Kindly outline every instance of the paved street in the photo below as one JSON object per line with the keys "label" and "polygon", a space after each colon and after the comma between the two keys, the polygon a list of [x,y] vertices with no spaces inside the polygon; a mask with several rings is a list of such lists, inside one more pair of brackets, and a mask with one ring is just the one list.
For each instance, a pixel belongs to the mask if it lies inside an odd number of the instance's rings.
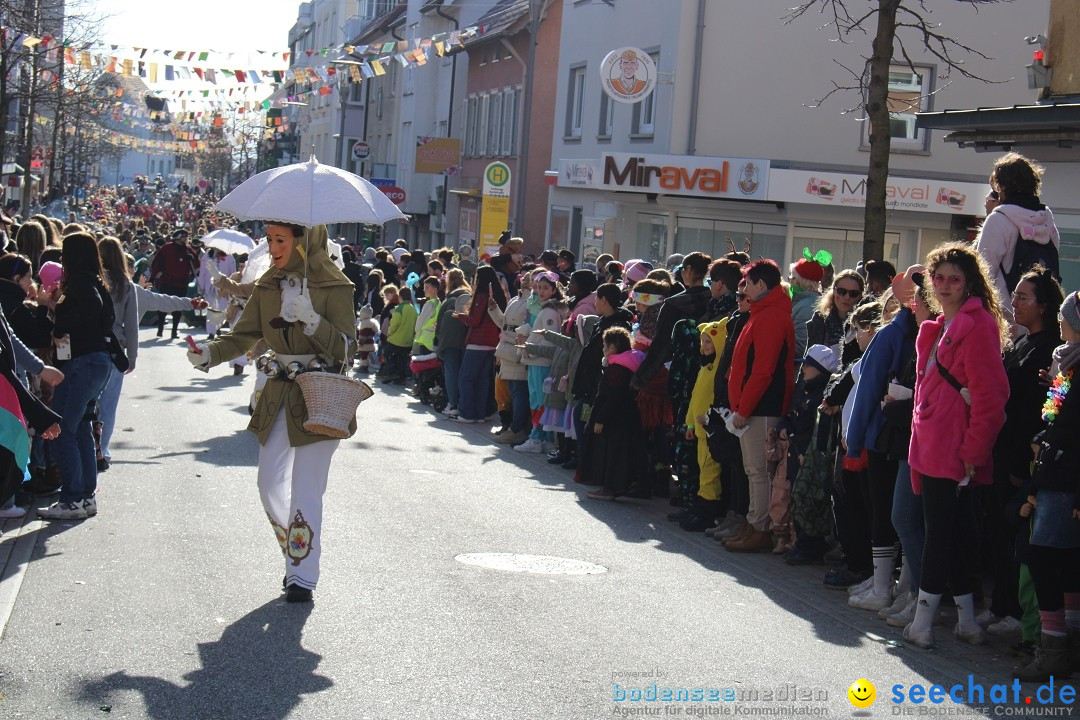
{"label": "paved street", "polygon": [[[748,702],[756,707],[811,704],[843,717],[853,711],[845,691],[863,676],[878,685],[877,716],[886,716],[891,685],[953,681],[1006,682],[1010,660],[1000,639],[987,649],[959,646],[939,627],[940,650],[928,652],[895,645],[900,636],[868,612],[848,609],[843,594],[822,588],[820,568],[791,569],[771,555],[735,556],[701,535],[689,536],[664,519],[667,501],[596,503],[542,456],[523,456],[485,441],[486,427],[443,422],[399,388],[382,388],[359,409],[360,432],[335,455],[326,502],[322,580],[313,606],[286,606],[279,591],[283,562],[258,500],[255,482],[257,443],[244,429],[252,377],[234,378],[225,367],[200,376],[185,361],[182,343],[156,340],[146,328],[137,372],[127,378],[114,441],[114,465],[101,479],[98,517],[82,522],[7,522],[0,543],[0,621],[10,612],[0,645],[0,718],[255,718],[603,718],[634,710],[691,716],[716,711],[724,703],[615,703],[612,686],[709,687],[816,694],[817,703]],[[597,563],[608,572],[579,575],[533,574],[481,568],[455,561],[455,555],[486,552],[548,555]]]}

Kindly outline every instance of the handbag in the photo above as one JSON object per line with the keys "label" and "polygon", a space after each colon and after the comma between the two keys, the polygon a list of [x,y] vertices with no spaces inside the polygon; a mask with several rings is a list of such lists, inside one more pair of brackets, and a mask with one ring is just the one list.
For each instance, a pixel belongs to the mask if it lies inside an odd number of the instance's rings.
{"label": "handbag", "polygon": [[804,455],[791,490],[791,516],[801,532],[814,537],[826,537],[832,530],[830,491],[833,473],[834,433],[830,432],[827,446],[824,451],[817,449],[817,442],[820,414],[819,412],[814,424],[811,443]]}
{"label": "handbag", "polygon": [[118,372],[125,373],[129,369],[130,365],[126,352],[119,342],[114,333],[110,331],[105,337],[106,351],[109,356],[111,362]]}

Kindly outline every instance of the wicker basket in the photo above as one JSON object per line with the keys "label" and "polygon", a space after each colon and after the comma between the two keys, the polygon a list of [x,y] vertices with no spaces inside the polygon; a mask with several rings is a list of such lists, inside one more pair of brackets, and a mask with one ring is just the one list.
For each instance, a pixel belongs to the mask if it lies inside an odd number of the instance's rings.
{"label": "wicker basket", "polygon": [[296,379],[304,398],[308,413],[308,420],[302,425],[306,431],[335,438],[346,438],[350,435],[349,428],[359,404],[373,395],[373,390],[364,382],[339,374],[328,372],[306,372],[299,375]]}

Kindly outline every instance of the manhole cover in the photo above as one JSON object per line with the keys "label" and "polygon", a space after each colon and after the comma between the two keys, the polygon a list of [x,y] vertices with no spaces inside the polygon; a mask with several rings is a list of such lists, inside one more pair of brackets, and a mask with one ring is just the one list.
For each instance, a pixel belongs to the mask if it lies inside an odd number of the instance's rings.
{"label": "manhole cover", "polygon": [[490,569],[539,574],[567,574],[571,575],[598,574],[606,572],[607,568],[599,565],[583,561],[559,557],[506,553],[470,553],[456,556],[455,560],[462,563]]}

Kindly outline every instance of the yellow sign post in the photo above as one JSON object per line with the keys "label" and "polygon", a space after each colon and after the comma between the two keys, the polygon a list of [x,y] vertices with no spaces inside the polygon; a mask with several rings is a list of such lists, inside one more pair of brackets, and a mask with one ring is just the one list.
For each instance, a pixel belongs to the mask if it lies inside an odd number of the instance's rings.
{"label": "yellow sign post", "polygon": [[509,226],[511,176],[510,169],[505,163],[496,161],[489,164],[484,174],[478,255],[488,254],[493,256],[499,251],[498,238]]}

